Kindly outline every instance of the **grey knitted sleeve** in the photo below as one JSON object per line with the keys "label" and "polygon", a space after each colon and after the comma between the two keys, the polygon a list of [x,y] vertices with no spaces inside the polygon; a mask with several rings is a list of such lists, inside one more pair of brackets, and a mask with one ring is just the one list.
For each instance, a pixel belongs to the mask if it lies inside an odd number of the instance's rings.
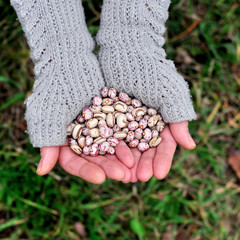
{"label": "grey knitted sleeve", "polygon": [[83,8],[80,0],[10,0],[13,6],[24,31],[31,51],[31,58],[34,63],[35,82],[33,88],[33,93],[25,100],[26,108],[25,118],[27,122],[27,131],[29,134],[31,143],[35,147],[52,146],[56,146],[64,144],[66,137],[66,127],[77,115],[85,106],[90,105],[92,97],[100,94],[100,89],[106,85],[102,77],[98,61],[93,53],[94,43],[87,29]]}
{"label": "grey knitted sleeve", "polygon": [[146,105],[158,109],[161,113],[165,122],[177,122],[196,119],[196,115],[193,108],[188,84],[184,79],[177,71],[173,62],[166,59],[166,53],[162,47],[165,43],[164,34],[166,29],[165,24],[168,17],[168,8],[170,4],[170,0],[104,0],[101,16],[101,25],[97,37],[97,41],[100,46],[99,59],[103,72],[107,86],[115,86],[117,90],[126,92],[130,95],[138,98]]}

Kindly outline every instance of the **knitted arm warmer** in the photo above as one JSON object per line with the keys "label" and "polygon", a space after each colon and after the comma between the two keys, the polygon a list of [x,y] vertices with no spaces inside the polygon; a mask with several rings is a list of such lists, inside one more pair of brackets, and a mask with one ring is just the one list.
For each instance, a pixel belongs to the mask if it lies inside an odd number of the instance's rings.
{"label": "knitted arm warmer", "polygon": [[84,13],[80,0],[11,0],[11,3],[14,7],[26,36],[31,52],[31,58],[34,63],[35,80],[32,93],[25,102],[26,106],[25,118],[27,122],[27,131],[29,134],[31,143],[35,147],[52,146],[56,146],[64,144],[66,137],[66,127],[77,115],[85,106],[89,105],[93,96],[100,94],[100,90],[105,84],[100,71],[99,64],[95,56],[92,52],[94,48],[94,43],[87,29]]}
{"label": "knitted arm warmer", "polygon": [[196,119],[196,115],[193,108],[190,96],[188,85],[181,75],[177,73],[174,63],[166,58],[166,53],[162,47],[165,43],[164,34],[166,29],[165,24],[168,17],[168,8],[170,4],[170,0],[104,0],[101,16],[101,25],[97,37],[97,41],[100,46],[99,59],[103,72],[107,86],[115,86],[118,91],[124,91],[130,95],[140,99],[145,105],[158,109],[161,113],[165,122],[177,122]]}

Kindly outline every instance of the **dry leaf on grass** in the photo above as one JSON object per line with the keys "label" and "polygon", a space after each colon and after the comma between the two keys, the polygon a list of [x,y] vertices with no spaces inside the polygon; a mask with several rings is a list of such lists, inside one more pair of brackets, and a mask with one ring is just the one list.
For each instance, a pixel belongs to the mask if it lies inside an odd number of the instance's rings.
{"label": "dry leaf on grass", "polygon": [[231,155],[230,156],[228,159],[228,163],[235,172],[239,180],[240,180],[240,150],[236,151]]}
{"label": "dry leaf on grass", "polygon": [[185,240],[190,239],[190,238],[189,234],[185,231],[186,230],[180,229],[177,234],[175,238],[175,240]]}

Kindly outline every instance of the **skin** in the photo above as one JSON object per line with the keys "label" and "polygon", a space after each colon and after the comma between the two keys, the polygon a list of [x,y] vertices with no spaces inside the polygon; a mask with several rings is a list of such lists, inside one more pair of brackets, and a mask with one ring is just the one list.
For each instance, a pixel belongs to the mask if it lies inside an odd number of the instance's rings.
{"label": "skin", "polygon": [[166,177],[170,169],[177,144],[179,144],[184,148],[190,150],[194,149],[196,146],[189,132],[188,125],[188,121],[184,121],[177,123],[171,123],[163,129],[160,135],[162,139],[162,141],[157,148],[152,148],[142,153],[136,148],[129,148],[123,140],[120,143],[115,149],[115,154],[113,155],[107,154],[103,156],[92,157],[82,154],[79,156],[72,151],[67,144],[62,146],[42,147],[41,150],[41,159],[37,171],[37,175],[44,175],[50,172],[57,162],[66,172],[79,177],[91,183],[97,184],[101,184],[108,178],[124,182],[124,183],[141,181],[146,182],[153,176],[160,180]]}

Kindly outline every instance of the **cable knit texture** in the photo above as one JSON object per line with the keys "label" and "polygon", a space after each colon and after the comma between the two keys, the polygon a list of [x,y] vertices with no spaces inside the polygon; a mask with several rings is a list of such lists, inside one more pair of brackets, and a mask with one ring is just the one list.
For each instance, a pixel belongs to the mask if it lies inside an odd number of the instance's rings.
{"label": "cable knit texture", "polygon": [[101,88],[105,86],[101,73],[97,59],[93,53],[94,47],[94,42],[91,37],[86,25],[82,5],[80,0],[12,0],[11,2],[17,13],[18,17],[26,36],[31,52],[31,58],[34,63],[35,82],[33,88],[33,93],[25,100],[26,108],[25,118],[27,122],[27,131],[30,137],[30,140],[34,147],[52,146],[56,146],[64,144],[66,139],[66,127],[81,111],[85,106],[90,105],[92,97],[100,94]]}
{"label": "cable knit texture", "polygon": [[100,46],[99,59],[103,72],[107,86],[115,86],[118,91],[124,91],[130,95],[140,99],[145,105],[158,109],[161,113],[165,122],[177,122],[196,119],[196,115],[193,108],[188,84],[180,74],[178,74],[173,62],[166,59],[166,54],[163,48],[165,42],[164,35],[166,29],[164,24],[168,18],[168,9],[170,4],[170,0],[104,0],[101,16],[101,25],[97,37],[97,41]]}

